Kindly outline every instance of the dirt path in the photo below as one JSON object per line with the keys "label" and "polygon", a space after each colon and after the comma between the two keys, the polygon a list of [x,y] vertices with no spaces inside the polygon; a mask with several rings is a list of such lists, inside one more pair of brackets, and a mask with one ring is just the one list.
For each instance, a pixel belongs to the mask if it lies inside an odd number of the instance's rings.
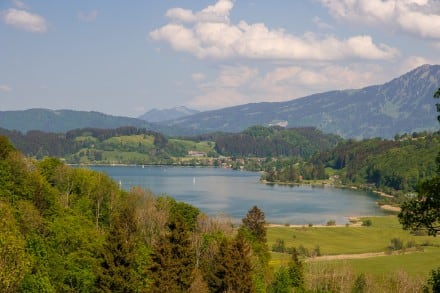
{"label": "dirt path", "polygon": [[408,251],[404,252],[400,251],[392,253],[388,252],[367,253],[353,254],[347,254],[331,255],[327,255],[316,257],[309,258],[305,261],[308,262],[320,261],[335,260],[362,259],[376,257],[391,256],[389,255],[404,254],[413,253],[417,251]]}
{"label": "dirt path", "polygon": [[383,256],[387,256],[388,255],[383,252],[379,252],[375,253],[370,253],[350,254],[330,255],[326,255],[317,257],[309,258],[305,261],[309,262],[320,261],[331,260],[335,260],[356,259],[361,259],[375,257]]}

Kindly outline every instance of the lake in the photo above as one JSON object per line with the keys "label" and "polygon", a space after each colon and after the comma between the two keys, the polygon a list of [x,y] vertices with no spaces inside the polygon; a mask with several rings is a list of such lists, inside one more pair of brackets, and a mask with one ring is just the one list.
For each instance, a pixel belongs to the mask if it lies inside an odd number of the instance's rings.
{"label": "lake", "polygon": [[267,185],[259,182],[260,174],[256,172],[237,171],[228,169],[157,166],[94,166],[90,169],[105,172],[123,187],[126,191],[135,186],[140,186],[157,194],[166,194],[178,200],[191,204],[209,215],[214,216],[220,213],[226,214],[236,221],[242,219],[250,208],[255,205],[264,211],[267,222],[282,224],[324,224],[330,220],[335,220],[337,224],[346,224],[350,216],[384,215],[388,213],[380,208],[374,203],[379,199],[376,194],[360,191],[327,187],[272,185]]}

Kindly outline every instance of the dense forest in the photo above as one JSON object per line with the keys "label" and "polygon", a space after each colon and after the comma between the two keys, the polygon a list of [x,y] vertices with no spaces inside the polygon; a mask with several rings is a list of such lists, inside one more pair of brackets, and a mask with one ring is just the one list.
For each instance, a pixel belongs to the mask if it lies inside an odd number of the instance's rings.
{"label": "dense forest", "polygon": [[80,168],[69,167],[56,158],[46,158],[37,162],[16,151],[6,138],[0,136],[0,256],[0,292],[215,292],[225,292],[233,289],[239,292],[263,292],[272,282],[269,266],[269,252],[267,246],[264,213],[256,207],[251,208],[238,229],[234,228],[230,221],[224,218],[209,218],[194,207],[165,196],[157,197],[147,191],[135,188],[128,192],[119,189],[118,185],[104,174]]}
{"label": "dense forest", "polygon": [[344,141],[333,148],[315,155],[309,160],[304,161],[292,160],[279,161],[267,166],[264,179],[273,182],[298,182],[305,180],[327,179],[330,177],[345,185],[353,185],[381,190],[389,193],[404,192],[414,192],[419,182],[435,176],[436,172],[436,159],[437,153],[440,148],[440,134],[423,132],[410,135],[396,136],[394,140],[366,139],[361,141],[351,140]]}
{"label": "dense forest", "polygon": [[115,129],[104,129],[88,128],[72,130],[64,134],[46,133],[39,131],[30,131],[24,134],[20,132],[0,129],[0,134],[7,136],[16,148],[28,156],[39,159],[49,156],[63,158],[69,163],[103,163],[110,164],[114,163],[133,164],[171,164],[176,162],[176,158],[187,157],[190,151],[194,151],[209,157],[227,156],[236,157],[285,157],[292,156],[304,158],[310,158],[315,152],[327,150],[343,140],[335,135],[325,134],[314,128],[298,128],[286,129],[275,127],[254,126],[238,134],[216,133],[191,137],[177,138],[167,137],[159,133],[140,128],[130,127],[123,127]]}

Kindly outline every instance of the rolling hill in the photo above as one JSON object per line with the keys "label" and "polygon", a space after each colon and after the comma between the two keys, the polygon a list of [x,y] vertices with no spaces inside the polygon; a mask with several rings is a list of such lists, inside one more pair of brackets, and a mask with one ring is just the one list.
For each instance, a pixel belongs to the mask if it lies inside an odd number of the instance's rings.
{"label": "rolling hill", "polygon": [[129,126],[150,128],[150,125],[146,121],[138,119],[126,117],[113,116],[93,111],[56,110],[42,109],[28,109],[30,110],[18,111],[0,111],[0,127],[11,130],[17,130],[22,132],[26,132],[32,130],[36,130],[48,132],[66,132],[73,129],[90,127],[95,128],[115,128],[125,126]]}

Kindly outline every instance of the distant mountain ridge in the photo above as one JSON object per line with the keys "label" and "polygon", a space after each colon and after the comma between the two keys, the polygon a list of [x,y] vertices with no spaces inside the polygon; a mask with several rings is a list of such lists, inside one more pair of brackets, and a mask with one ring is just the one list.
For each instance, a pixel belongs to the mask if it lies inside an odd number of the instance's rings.
{"label": "distant mountain ridge", "polygon": [[30,109],[21,111],[0,111],[0,127],[11,130],[17,130],[22,132],[26,132],[32,130],[38,130],[48,132],[66,132],[73,129],[90,127],[95,128],[116,128],[126,126],[133,126],[138,127],[151,128],[151,125],[145,121],[134,118],[114,116],[98,112],[92,111],[57,110],[41,109]]}
{"label": "distant mountain ridge", "polygon": [[287,127],[298,127],[309,126],[316,127],[324,132],[337,134],[344,137],[357,138],[380,137],[389,138],[398,133],[409,133],[426,130],[433,130],[438,129],[433,94],[440,85],[440,65],[424,65],[409,72],[382,85],[371,86],[356,90],[332,91],[313,95],[285,102],[275,102],[253,103],[211,111],[203,112],[193,115],[166,122],[167,127],[177,126],[189,129],[193,132],[204,133],[217,131],[232,132],[239,132],[253,125],[287,125]]}
{"label": "distant mountain ridge", "polygon": [[138,119],[140,119],[144,120],[148,122],[162,122],[164,121],[176,119],[188,116],[199,113],[201,111],[190,109],[184,106],[178,106],[180,107],[176,107],[168,109],[157,109],[155,108],[149,111],[138,117]]}
{"label": "distant mountain ridge", "polygon": [[[375,137],[390,138],[397,134],[418,132],[426,130],[433,131],[438,129],[437,117],[433,94],[440,86],[440,65],[424,65],[384,84],[366,87],[362,89],[324,92],[285,102],[272,102],[254,103],[198,113],[187,116],[189,112],[179,111],[185,115],[171,120],[162,112],[162,121],[152,122],[134,118],[114,116],[92,111],[33,109],[21,111],[0,111],[0,128],[22,131],[37,130],[48,132],[66,132],[73,129],[84,128],[116,128],[126,126],[132,126],[160,132],[166,135],[180,136],[217,132],[239,132],[255,125],[277,125],[290,128],[295,127],[315,127],[326,133],[332,133],[347,138],[368,138]],[[151,110],[157,113],[165,110]],[[150,118],[154,115],[150,110]]]}

